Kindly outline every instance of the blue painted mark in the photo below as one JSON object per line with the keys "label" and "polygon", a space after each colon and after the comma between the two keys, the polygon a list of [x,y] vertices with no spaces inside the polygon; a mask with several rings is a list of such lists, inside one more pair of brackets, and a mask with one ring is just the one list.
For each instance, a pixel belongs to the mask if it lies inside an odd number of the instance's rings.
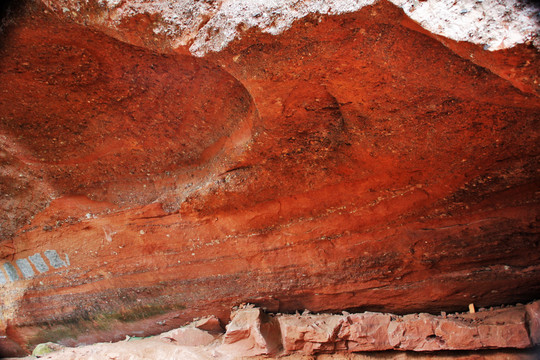
{"label": "blue painted mark", "polygon": [[23,258],[24,259],[20,259],[16,260],[16,263],[23,276],[25,279],[32,278],[35,274],[30,263],[27,259]]}
{"label": "blue painted mark", "polygon": [[[50,268],[40,253],[37,253],[26,258],[19,259],[15,260],[16,265],[19,269],[23,279],[29,279],[34,277],[37,274],[32,266],[33,264],[38,273],[43,273],[48,272]],[[11,263],[5,262],[7,263],[0,264],[0,286],[8,283],[9,282],[14,282],[21,279],[16,267]],[[43,253],[48,260],[50,264],[55,270],[64,267],[68,267],[70,264],[69,258],[67,254],[65,254],[65,261],[61,259],[58,253],[54,250],[45,250]],[[5,272],[2,271],[2,265]]]}
{"label": "blue painted mark", "polygon": [[67,267],[67,266],[63,260],[59,257],[58,253],[54,250],[46,250],[45,249],[44,254],[48,259],[51,266],[56,269],[63,267]]}
{"label": "blue painted mark", "polygon": [[0,270],[0,285],[2,285],[6,283],[7,281],[7,280],[3,272],[3,271]]}
{"label": "blue painted mark", "polygon": [[15,268],[12,264],[8,263],[4,263],[3,265],[6,272],[9,278],[12,282],[20,279],[17,272]]}
{"label": "blue painted mark", "polygon": [[45,262],[42,257],[40,253],[37,253],[29,257],[29,259],[36,269],[41,273],[47,272],[49,269],[48,265]]}

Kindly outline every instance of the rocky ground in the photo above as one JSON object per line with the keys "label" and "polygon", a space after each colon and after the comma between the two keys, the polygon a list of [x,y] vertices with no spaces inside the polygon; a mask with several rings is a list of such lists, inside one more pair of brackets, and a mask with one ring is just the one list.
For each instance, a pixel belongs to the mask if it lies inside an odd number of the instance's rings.
{"label": "rocky ground", "polygon": [[[270,359],[277,356],[284,359],[390,359],[429,358],[434,355],[417,354],[433,351],[450,350],[455,352],[437,353],[437,357],[457,359],[534,359],[540,352],[532,347],[540,344],[540,300],[531,304],[493,309],[483,309],[479,312],[434,315],[426,314],[413,314],[402,316],[390,314],[369,312],[352,314],[344,313],[340,315],[303,313],[294,315],[268,314],[252,305],[244,305],[232,311],[231,320],[224,331],[217,317],[205,317],[186,326],[144,339],[127,337],[124,341],[71,348],[52,343],[39,344],[34,350],[33,355],[49,360],[104,359],[128,360],[143,359],[259,359]],[[499,351],[467,353],[456,350],[508,349],[532,349],[525,351]],[[413,351],[417,353],[392,352],[388,350]]]}

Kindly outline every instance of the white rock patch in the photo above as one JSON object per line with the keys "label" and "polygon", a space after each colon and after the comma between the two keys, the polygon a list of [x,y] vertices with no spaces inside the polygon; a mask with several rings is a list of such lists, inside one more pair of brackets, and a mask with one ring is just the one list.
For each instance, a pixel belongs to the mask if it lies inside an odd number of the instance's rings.
{"label": "white rock patch", "polygon": [[[153,33],[166,35],[172,40],[172,47],[188,46],[192,54],[203,57],[207,52],[219,52],[249,28],[255,27],[264,32],[276,35],[286,30],[297,20],[311,14],[324,14],[333,15],[354,12],[379,0],[179,0],[175,1],[165,0],[93,0],[103,9],[104,15],[98,21],[113,28],[128,18],[141,14],[158,15],[160,20],[154,24]],[[406,14],[430,32],[458,41],[466,41],[482,45],[489,50],[499,50],[530,41],[540,48],[540,8],[531,0],[388,0],[404,10]],[[67,9],[73,13],[77,13],[92,0],[42,0],[46,5],[55,10]]]}
{"label": "white rock patch", "polygon": [[402,7],[406,14],[427,30],[433,33],[438,34],[457,41],[466,41],[482,45],[489,50],[498,50],[508,48],[521,43],[532,40],[536,41],[535,45],[539,47],[538,37],[539,33],[540,8],[531,3],[527,4],[523,1],[513,0],[486,0],[466,1],[444,0],[413,1],[407,0],[390,0],[396,5]]}

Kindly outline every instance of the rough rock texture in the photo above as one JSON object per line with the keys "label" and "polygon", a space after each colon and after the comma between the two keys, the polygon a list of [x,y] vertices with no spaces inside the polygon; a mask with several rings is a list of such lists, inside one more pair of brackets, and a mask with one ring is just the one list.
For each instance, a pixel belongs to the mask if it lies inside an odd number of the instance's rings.
{"label": "rough rock texture", "polygon": [[[0,49],[0,291],[0,343],[5,354],[25,353],[35,344],[51,340],[70,345],[123,339],[126,334],[145,335],[171,330],[198,316],[213,314],[225,322],[231,306],[248,301],[275,311],[291,312],[306,308],[312,311],[368,310],[401,313],[464,310],[472,301],[479,307],[530,301],[540,293],[538,131],[540,58],[535,47],[525,44],[498,51],[434,35],[412,21],[398,6],[382,1],[348,12],[306,12],[275,36],[249,24],[220,51],[198,58],[166,36],[147,37],[161,21],[155,13],[142,13],[121,22],[123,27],[111,27],[99,8],[85,7],[72,16],[86,27],[71,21],[71,2],[48,4],[59,13],[32,2],[4,24]],[[361,333],[380,330],[356,328],[349,331]],[[125,44],[96,30],[141,47]]]}
{"label": "rough rock texture", "polygon": [[[328,315],[284,315],[278,318],[281,331],[283,348],[286,353],[301,353],[307,355],[340,351],[356,352],[361,351],[406,350],[417,351],[462,350],[489,348],[527,348],[538,343],[534,337],[534,333],[529,334],[529,328],[539,320],[538,313],[532,317],[526,318],[527,311],[525,305],[512,308],[501,309],[471,314],[460,314],[437,316],[424,313],[400,316],[389,314],[367,312],[360,314]],[[534,302],[527,307],[537,307],[540,302]]]}
{"label": "rough rock texture", "polygon": [[[125,360],[153,360],[162,355],[171,360],[215,360],[216,358],[213,354],[209,355],[196,348],[171,348],[167,345],[149,341],[139,344],[128,343],[124,344],[98,344],[77,349],[72,349],[59,353],[52,354],[41,359],[46,360],[73,360],[88,359]],[[281,357],[259,356],[247,357],[243,356],[227,357],[222,358],[228,360],[434,360],[434,354],[420,354],[385,352],[378,352],[374,353],[352,353],[320,354],[307,356],[295,354]],[[507,351],[489,351],[449,353],[445,352],[436,354],[436,359],[441,360],[538,360],[538,353],[534,351]],[[6,360],[15,360],[14,357]]]}
{"label": "rough rock texture", "polygon": [[[65,17],[103,30],[123,40],[152,47],[171,47],[175,49],[188,47],[190,52],[200,57],[209,51],[219,51],[254,26],[264,32],[276,35],[290,28],[295,21],[313,14],[332,15],[350,13],[380,1],[374,0],[293,0],[271,1],[236,0],[201,1],[189,0],[172,1],[160,0],[133,0],[129,1],[113,0],[94,0],[82,2],[75,0],[42,0],[49,8]],[[539,45],[538,32],[539,8],[531,1],[507,0],[466,0],[458,2],[451,0],[389,0],[393,4],[402,8],[407,15],[431,32],[455,40],[484,45],[486,49],[499,50],[529,41]]]}
{"label": "rough rock texture", "polygon": [[202,330],[212,333],[219,333],[223,332],[223,328],[219,319],[213,315],[206,317],[199,320],[194,323],[195,327]]}
{"label": "rough rock texture", "polygon": [[263,313],[260,308],[248,307],[234,311],[231,315],[231,321],[226,327],[226,332],[223,339],[223,343],[218,350],[225,354],[237,354],[245,356],[264,355],[269,355],[276,354],[280,349],[280,333],[278,321]]}
{"label": "rough rock texture", "polygon": [[[281,330],[283,347],[286,352],[299,352],[309,354],[320,352],[331,352],[336,350],[336,344],[339,348],[338,335],[341,325],[344,320],[343,317],[335,315],[319,315],[303,317],[292,315],[279,318],[280,330]],[[343,351],[347,346],[340,346]]]}
{"label": "rough rock texture", "polygon": [[[392,319],[391,314],[371,313],[367,312],[360,314],[352,314],[345,317],[341,324],[337,338],[346,343],[346,349],[349,351],[366,351],[385,350],[391,348],[388,332],[388,328]],[[342,342],[339,346],[343,346]]]}
{"label": "rough rock texture", "polygon": [[[429,351],[445,349],[468,349],[518,347],[531,342],[526,329],[529,325],[524,321],[525,306],[487,311],[475,314],[454,314],[449,317],[424,314],[414,314],[403,316],[378,313],[370,313],[335,315],[280,315],[266,315],[260,309],[249,306],[238,309],[233,312],[225,334],[218,336],[198,329],[196,322],[154,337],[141,340],[128,338],[115,344],[99,344],[78,348],[62,348],[53,343],[39,344],[48,350],[58,350],[43,359],[124,359],[128,360],[165,358],[202,360],[253,359],[258,355],[264,355],[267,360],[271,356],[287,359],[300,359],[304,356],[317,356],[322,353],[339,354],[339,359],[357,358],[362,359],[374,357],[378,358],[404,359],[412,357],[395,351],[380,352],[389,349],[402,350]],[[476,353],[472,356],[455,352],[450,358],[465,359],[533,359],[534,352],[501,353],[495,352]],[[351,352],[365,352],[357,357],[348,356]],[[508,338],[502,341],[499,336],[503,332]],[[446,356],[439,352],[437,358]],[[424,358],[419,354],[413,358]],[[366,351],[372,351],[371,355],[367,355]],[[488,330],[482,335],[483,328]],[[532,306],[538,306],[538,301]]]}
{"label": "rough rock texture", "polygon": [[195,327],[188,327],[186,328],[181,328],[169,331],[160,335],[160,338],[169,340],[178,345],[187,346],[205,346],[213,342],[216,339],[210,333]]}
{"label": "rough rock texture", "polygon": [[529,327],[528,325],[528,330],[530,335],[531,341],[536,344],[540,344],[540,302],[538,301],[528,304],[527,303],[526,308],[528,321]]}

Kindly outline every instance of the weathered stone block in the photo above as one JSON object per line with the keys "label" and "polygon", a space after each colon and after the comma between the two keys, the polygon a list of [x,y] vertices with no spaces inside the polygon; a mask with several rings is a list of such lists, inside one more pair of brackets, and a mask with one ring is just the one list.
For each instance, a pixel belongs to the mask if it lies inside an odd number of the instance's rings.
{"label": "weathered stone block", "polygon": [[540,301],[535,301],[525,306],[527,314],[527,319],[531,342],[535,345],[540,345]]}
{"label": "weathered stone block", "polygon": [[392,317],[388,314],[365,312],[366,313],[348,315],[342,325],[338,337],[347,341],[347,347],[349,351],[377,351],[391,349],[392,347],[389,340],[388,331],[388,327]]}
{"label": "weathered stone block", "polygon": [[226,327],[226,332],[223,339],[223,343],[218,350],[230,354],[246,356],[264,355],[276,353],[280,347],[280,340],[279,325],[277,320],[263,313],[261,309],[248,306],[235,311],[231,315],[231,321]]}

